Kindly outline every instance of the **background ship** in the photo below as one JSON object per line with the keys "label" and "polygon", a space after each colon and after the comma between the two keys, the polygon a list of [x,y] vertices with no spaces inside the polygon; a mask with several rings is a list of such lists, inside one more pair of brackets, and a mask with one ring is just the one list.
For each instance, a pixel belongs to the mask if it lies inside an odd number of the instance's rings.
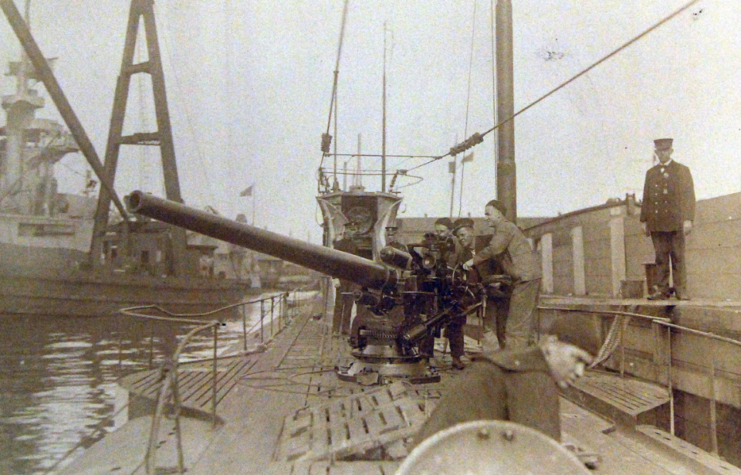
{"label": "background ship", "polygon": [[[130,223],[118,213],[109,221],[110,194],[105,190],[95,197],[96,182],[89,171],[85,193],[59,193],[55,166],[66,154],[80,152],[77,138],[56,121],[36,118],[36,111],[44,107],[45,101],[34,88],[45,80],[24,52],[20,61],[10,63],[8,75],[16,79],[16,92],[3,97],[2,105],[7,115],[7,123],[0,131],[0,271],[4,277],[0,281],[3,313],[46,314],[78,316],[108,314],[121,308],[146,302],[181,312],[207,310],[240,301],[251,288],[251,276],[255,266],[250,253],[228,247],[212,239],[190,234],[156,223],[141,221]],[[164,119],[161,130],[136,140],[120,136],[111,139],[116,150],[124,144],[156,145],[162,149],[166,186],[179,191],[179,186],[169,121]],[[117,156],[113,156],[108,162],[107,177],[113,184]],[[125,104],[128,91],[119,89],[116,102]],[[115,110],[121,122],[112,121],[111,128],[122,122],[125,111]],[[167,118],[166,104],[158,99],[158,104]],[[136,31],[130,35],[129,43],[136,42]],[[158,86],[164,90],[164,77],[160,76]],[[151,30],[149,40],[156,41],[156,34]],[[49,67],[45,76],[48,82],[51,72]]]}

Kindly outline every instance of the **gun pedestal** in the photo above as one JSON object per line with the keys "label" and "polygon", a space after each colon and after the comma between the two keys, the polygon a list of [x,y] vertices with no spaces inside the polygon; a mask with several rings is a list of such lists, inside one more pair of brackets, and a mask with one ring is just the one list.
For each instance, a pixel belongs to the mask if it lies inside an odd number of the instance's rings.
{"label": "gun pedestal", "polygon": [[349,381],[364,385],[380,384],[388,380],[404,380],[414,384],[440,382],[440,376],[435,368],[430,366],[421,356],[402,356],[391,346],[374,345],[365,348],[362,352],[352,352],[356,360],[346,367],[337,367],[336,372],[338,378],[344,381]]}

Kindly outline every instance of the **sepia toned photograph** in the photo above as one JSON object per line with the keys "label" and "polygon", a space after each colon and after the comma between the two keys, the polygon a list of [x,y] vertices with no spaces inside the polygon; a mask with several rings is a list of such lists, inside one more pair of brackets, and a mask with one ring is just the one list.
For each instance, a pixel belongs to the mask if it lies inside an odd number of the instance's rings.
{"label": "sepia toned photograph", "polygon": [[308,474],[585,474],[622,475],[741,474],[741,74],[741,4],[722,0],[469,0],[453,2],[438,0],[0,0],[0,475]]}

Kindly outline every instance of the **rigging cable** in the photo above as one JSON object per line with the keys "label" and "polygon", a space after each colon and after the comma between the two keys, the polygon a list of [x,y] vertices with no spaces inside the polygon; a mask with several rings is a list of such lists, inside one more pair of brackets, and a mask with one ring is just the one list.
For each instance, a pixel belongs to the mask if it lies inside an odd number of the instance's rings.
{"label": "rigging cable", "polygon": [[[585,69],[526,106],[515,113],[510,117],[501,121],[485,132],[480,134],[477,133],[465,140],[472,141],[472,139],[480,139],[507,123],[513,120],[518,116],[579,78],[628,47],[685,11],[702,0],[691,0],[683,6],[633,38],[606,55]],[[452,156],[452,150],[447,153],[409,169],[409,171],[422,167],[448,156]],[[461,145],[467,143],[464,141]],[[475,142],[480,144],[480,141]]]}
{"label": "rigging cable", "polygon": [[[149,181],[149,147],[139,147],[139,189],[147,191],[153,191]],[[146,131],[150,128],[146,116],[146,106],[144,98],[144,79],[141,75],[137,75],[137,88],[139,103],[139,130]],[[136,50],[137,62],[142,63],[149,59],[144,59],[144,54],[142,50],[142,42],[137,41],[135,46]]]}
{"label": "rigging cable", "polygon": [[[464,130],[464,137],[467,137],[467,132],[469,116],[470,103],[472,70],[474,46],[475,34],[476,8],[478,2],[474,1],[474,6],[473,10],[471,34],[471,43],[469,63],[468,84],[466,107],[466,114]],[[461,216],[462,209],[463,185],[466,155],[465,154],[461,162],[461,175],[459,189],[459,204],[458,217]]]}
{"label": "rigging cable", "polygon": [[[332,121],[334,106],[336,100],[340,60],[345,30],[348,8],[349,0],[345,0],[342,17],[341,28],[334,73],[334,78],[326,130],[322,137],[322,159],[320,163],[320,168],[322,167],[325,156],[329,153],[329,147],[331,139],[329,133]],[[335,175],[336,173],[336,162],[335,164]]]}
{"label": "rigging cable", "polygon": [[[206,166],[205,156],[202,149],[202,145],[196,133],[193,123],[193,115],[185,100],[181,99],[180,101],[185,113],[186,122],[194,143],[195,153],[197,159],[199,163],[201,172],[200,176],[206,181],[206,192],[209,196],[211,202],[215,202],[214,188],[211,183],[209,172],[209,167]],[[180,78],[173,62],[168,60],[173,57],[171,44],[172,30],[170,23],[166,20],[168,16],[166,13],[158,17],[162,19],[162,36],[167,54],[168,62],[174,78],[176,87],[181,94],[174,97],[190,97],[190,95],[184,93],[186,90],[181,83]],[[162,174],[161,179],[161,185],[163,190],[165,189],[164,182],[164,177]]]}

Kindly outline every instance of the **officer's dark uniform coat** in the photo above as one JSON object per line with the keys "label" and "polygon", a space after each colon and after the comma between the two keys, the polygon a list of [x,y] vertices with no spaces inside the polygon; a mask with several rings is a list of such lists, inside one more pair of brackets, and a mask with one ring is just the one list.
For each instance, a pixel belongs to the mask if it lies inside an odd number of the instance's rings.
{"label": "officer's dark uniform coat", "polygon": [[644,187],[640,221],[646,222],[649,232],[662,232],[681,231],[685,220],[694,221],[695,207],[695,196],[692,176],[688,167],[672,160],[668,165],[658,164],[647,171]]}

